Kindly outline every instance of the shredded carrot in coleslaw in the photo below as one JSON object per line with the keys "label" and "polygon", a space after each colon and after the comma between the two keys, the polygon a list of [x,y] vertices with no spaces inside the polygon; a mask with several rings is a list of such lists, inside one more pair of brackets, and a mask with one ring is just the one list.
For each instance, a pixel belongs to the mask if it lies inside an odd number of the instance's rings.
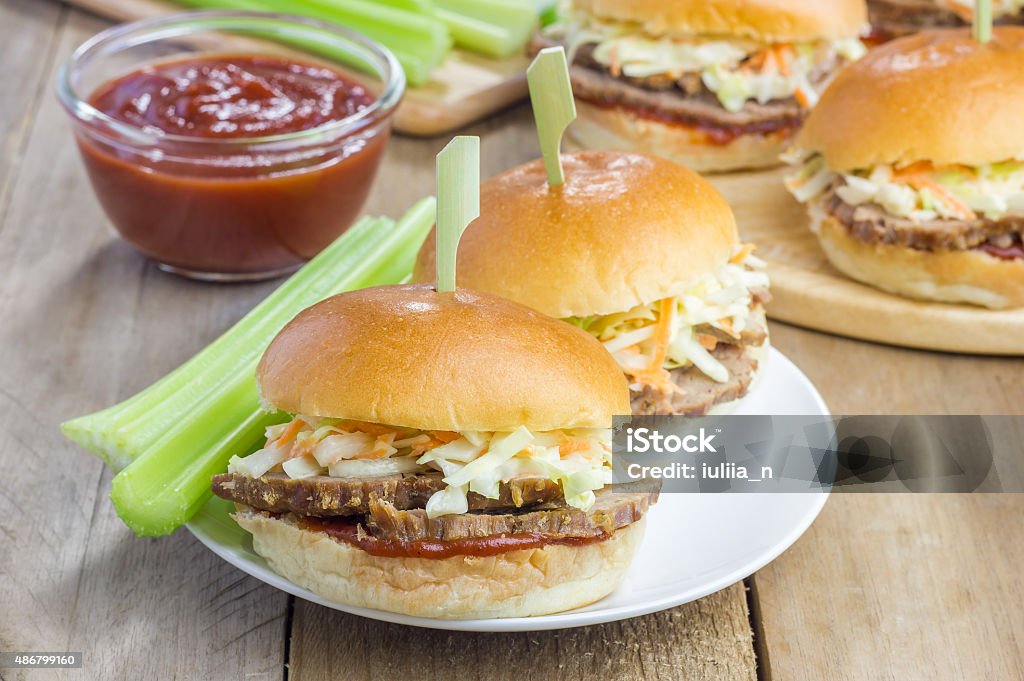
{"label": "shredded carrot in coleslaw", "polygon": [[300,419],[294,419],[281,434],[278,438],[273,441],[272,446],[279,448],[284,446],[293,441],[299,432],[308,426],[305,422]]}
{"label": "shredded carrot in coleslaw", "polygon": [[734,264],[739,263],[746,259],[755,249],[755,245],[752,243],[744,243],[741,247],[729,260],[728,262]]}
{"label": "shredded carrot in coleslaw", "polygon": [[561,458],[565,458],[575,453],[590,450],[590,443],[584,439],[578,438],[566,438],[566,440],[559,445],[559,453]]}
{"label": "shredded carrot in coleslaw", "polygon": [[777,45],[772,48],[775,59],[778,65],[778,70],[781,75],[785,76],[789,76],[791,72],[789,60],[793,50],[791,46],[787,43],[783,43]]}
{"label": "shredded carrot in coleslaw", "polygon": [[429,431],[429,434],[435,439],[440,441],[445,444],[458,440],[461,437],[459,433],[447,431],[438,431]]}
{"label": "shredded carrot in coleslaw", "polygon": [[654,351],[647,367],[648,371],[661,370],[666,360],[674,324],[675,315],[677,310],[676,297],[669,297],[661,300],[659,306],[659,313],[653,338],[654,344]]}
{"label": "shredded carrot in coleslaw", "polygon": [[360,432],[375,436],[379,436],[394,432],[395,429],[373,423],[355,420],[344,420],[338,424],[338,428],[347,432]]}
{"label": "shredded carrot in coleslaw", "polygon": [[906,184],[919,190],[926,189],[933,193],[956,213],[961,219],[970,220],[976,219],[976,213],[958,198],[928,176],[923,174],[913,174],[904,172],[898,174],[893,172],[892,181],[897,183]]}

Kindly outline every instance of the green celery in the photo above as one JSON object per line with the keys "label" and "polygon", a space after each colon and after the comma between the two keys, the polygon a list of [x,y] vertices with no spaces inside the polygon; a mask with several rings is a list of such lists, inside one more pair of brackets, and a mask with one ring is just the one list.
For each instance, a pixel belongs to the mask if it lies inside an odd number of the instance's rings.
{"label": "green celery", "polygon": [[537,9],[541,26],[546,27],[559,21],[558,1],[554,0],[537,0],[535,5]]}
{"label": "green celery", "polygon": [[[428,81],[431,72],[441,63],[451,46],[451,39],[444,25],[435,18],[389,7],[380,7],[364,0],[176,0],[180,4],[197,8],[232,10],[247,10],[301,15],[346,27],[369,36],[389,48],[401,65],[411,87]],[[352,65],[352,55],[340,50],[333,50],[316,41],[292,39],[280,40],[346,64]]]}
{"label": "green celery", "polygon": [[539,23],[537,7],[533,2],[526,0],[434,0],[436,16],[445,22],[456,44],[460,47],[494,57],[503,58],[521,52]]}
{"label": "green celery", "polygon": [[433,17],[378,4],[369,0],[260,0],[266,2],[281,3],[284,7],[280,10],[338,24],[359,32],[381,43],[393,51],[406,70],[407,78],[412,85],[421,84],[427,80],[431,71],[443,61],[452,44],[451,37],[443,23]]}
{"label": "green celery", "polygon": [[[180,419],[113,479],[111,498],[122,520],[137,534],[151,536],[168,534],[187,521],[210,495],[210,476],[224,470],[231,455],[248,453],[258,446],[266,426],[279,421],[283,417],[261,411],[254,376],[258,357],[267,343],[257,343],[237,350],[246,357],[246,365],[240,372],[212,377],[219,382],[198,407],[174,416]],[[385,223],[377,237],[375,251],[355,262],[349,250],[330,265],[336,279],[326,289],[318,287],[317,299],[343,290],[395,283],[406,277],[411,270],[419,245],[433,224],[436,204],[433,199],[425,199],[412,208],[398,223]],[[162,419],[163,404],[154,404],[151,414]]]}

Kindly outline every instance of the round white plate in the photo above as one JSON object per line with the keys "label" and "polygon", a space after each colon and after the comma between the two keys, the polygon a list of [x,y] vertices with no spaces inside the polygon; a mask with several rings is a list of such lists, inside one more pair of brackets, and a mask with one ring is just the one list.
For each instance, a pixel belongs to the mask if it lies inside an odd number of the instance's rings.
{"label": "round white plate", "polygon": [[[736,583],[770,562],[795,542],[816,518],[827,498],[827,492],[798,493],[664,494],[650,513],[645,540],[624,583],[614,593],[587,607],[549,616],[480,620],[445,620],[413,617],[370,609],[352,607],[328,601],[274,573],[252,549],[250,538],[228,515],[233,506],[218,498],[212,499],[187,526],[198,539],[226,561],[266,583],[311,602],[354,614],[389,622],[440,629],[475,631],[525,631],[567,628],[614,621],[651,613],[692,601]],[[829,415],[825,403],[805,375],[783,355],[772,348],[755,390],[740,402],[736,413],[758,415]]]}

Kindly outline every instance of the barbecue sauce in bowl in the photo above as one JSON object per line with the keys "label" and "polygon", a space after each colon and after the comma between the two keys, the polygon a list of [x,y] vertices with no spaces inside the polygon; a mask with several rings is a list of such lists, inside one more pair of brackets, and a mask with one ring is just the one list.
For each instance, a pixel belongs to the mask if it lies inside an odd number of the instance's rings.
{"label": "barbecue sauce in bowl", "polygon": [[[340,235],[356,219],[370,190],[390,128],[390,111],[361,116],[378,100],[368,88],[338,69],[271,55],[224,55],[193,57],[147,65],[98,87],[87,102],[118,125],[100,130],[83,123],[75,131],[90,179],[105,211],[123,237],[167,270],[205,279],[260,279],[294,270]],[[110,131],[138,131],[138,137]]]}

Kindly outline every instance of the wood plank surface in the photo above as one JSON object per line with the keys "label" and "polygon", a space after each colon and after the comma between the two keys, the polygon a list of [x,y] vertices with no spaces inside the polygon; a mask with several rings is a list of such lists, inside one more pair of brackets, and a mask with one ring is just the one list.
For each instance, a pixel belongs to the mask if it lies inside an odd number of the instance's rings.
{"label": "wood plank surface", "polygon": [[1024,679],[1024,615],[1020,568],[1024,563],[1024,494],[855,494],[836,495],[800,542],[756,575],[757,590],[772,679],[791,681],[833,681],[891,679],[896,681]]}
{"label": "wood plank surface", "polygon": [[4,214],[17,173],[23,159],[26,145],[33,118],[33,107],[48,84],[44,76],[49,73],[52,60],[50,49],[57,38],[65,11],[56,3],[27,0],[8,0],[0,5],[0,61],[4,66],[0,71],[0,92],[4,93],[0,110],[0,221]]}
{"label": "wood plank surface", "polygon": [[[1024,585],[1021,578],[1024,561],[1024,494],[850,494],[834,494],[815,523],[795,546],[755,575],[761,641],[772,679],[790,681],[1024,679]],[[1024,360],[944,354],[862,343],[774,323],[772,342],[795,360],[822,392],[834,414],[1024,414]]]}
{"label": "wood plank surface", "polygon": [[659,613],[620,622],[566,630],[516,633],[474,633],[411,629],[348,615],[300,601],[296,603],[289,679],[301,681],[369,681],[374,678],[395,681],[459,681],[463,679],[483,679],[499,681],[689,679],[757,679],[743,583],[735,585],[702,600]]}

